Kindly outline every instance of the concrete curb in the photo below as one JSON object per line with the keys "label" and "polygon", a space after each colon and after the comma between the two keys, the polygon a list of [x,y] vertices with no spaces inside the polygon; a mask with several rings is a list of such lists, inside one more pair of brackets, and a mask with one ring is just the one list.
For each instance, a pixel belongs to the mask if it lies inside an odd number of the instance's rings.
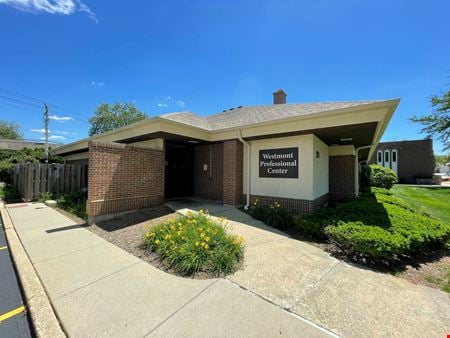
{"label": "concrete curb", "polygon": [[15,266],[24,292],[27,311],[31,314],[31,318],[35,332],[37,337],[51,337],[59,338],[66,337],[54,312],[49,299],[39,278],[31,262],[28,257],[16,232],[7,210],[5,209],[4,202],[0,200],[0,210],[4,225],[7,242],[13,258],[13,262]]}

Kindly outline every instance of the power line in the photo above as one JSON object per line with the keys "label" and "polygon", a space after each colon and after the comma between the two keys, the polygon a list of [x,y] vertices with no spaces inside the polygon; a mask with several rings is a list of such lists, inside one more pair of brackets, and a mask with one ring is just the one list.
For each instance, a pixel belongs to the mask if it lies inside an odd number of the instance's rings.
{"label": "power line", "polygon": [[41,111],[38,110],[34,108],[21,106],[22,105],[15,104],[8,102],[4,102],[0,101],[0,104],[3,105],[16,108],[22,109],[27,111],[34,112],[41,114]]}
{"label": "power line", "polygon": [[33,97],[18,93],[8,89],[2,88],[0,88],[0,91],[3,91],[12,94],[13,96],[22,97],[29,100],[35,101],[35,102],[40,104],[45,103],[42,100],[34,98]]}
{"label": "power line", "polygon": [[[41,110],[37,110],[38,108],[42,109],[42,106],[41,106],[34,104],[21,100],[19,100],[1,95],[0,96],[0,100],[3,99],[9,100],[5,102],[0,102],[2,104],[8,105],[12,107],[23,109],[41,114],[42,112]],[[78,118],[76,119],[71,116],[70,115],[71,119],[66,121],[82,123],[89,125],[91,124],[88,121],[84,120]],[[52,112],[56,114],[64,114],[64,113],[51,109]],[[25,105],[29,105],[26,108]]]}
{"label": "power line", "polygon": [[[9,94],[9,95],[16,96],[16,98],[12,98],[4,95],[0,95],[0,97],[13,101],[40,108],[46,103],[44,100],[33,97],[26,95],[4,88],[0,88],[0,91],[3,91]],[[51,109],[55,112],[61,114],[69,114],[78,117],[79,120],[85,121],[88,123],[87,119],[84,115],[74,113],[60,106],[54,104],[50,102],[47,102],[47,105],[55,107],[59,109]],[[35,102],[29,102],[33,100]]]}
{"label": "power line", "polygon": [[1,98],[17,103],[19,103],[27,105],[34,107],[40,108],[43,106],[37,104],[28,102],[20,99],[17,99],[2,95],[0,95],[0,99]]}

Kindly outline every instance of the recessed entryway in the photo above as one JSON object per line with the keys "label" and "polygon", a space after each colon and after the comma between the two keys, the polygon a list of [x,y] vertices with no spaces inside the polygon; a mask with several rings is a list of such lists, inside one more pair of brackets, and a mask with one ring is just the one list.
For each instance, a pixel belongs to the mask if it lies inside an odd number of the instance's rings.
{"label": "recessed entryway", "polygon": [[193,192],[193,178],[194,156],[194,149],[192,145],[185,143],[179,143],[167,141],[166,143],[165,162],[165,198],[168,199],[178,197],[192,196]]}

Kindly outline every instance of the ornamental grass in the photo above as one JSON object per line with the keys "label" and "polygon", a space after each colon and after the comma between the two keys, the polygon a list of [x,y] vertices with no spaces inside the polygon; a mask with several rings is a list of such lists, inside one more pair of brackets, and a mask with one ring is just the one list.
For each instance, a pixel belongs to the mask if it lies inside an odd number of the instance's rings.
{"label": "ornamental grass", "polygon": [[206,273],[212,275],[220,275],[232,273],[236,270],[243,256],[244,250],[244,241],[243,237],[228,233],[225,219],[216,220],[210,217],[207,212],[201,210],[197,213],[191,212],[186,216],[180,216],[174,220],[163,223],[153,227],[145,234],[144,243],[145,247],[158,255],[165,264],[176,272],[181,275],[194,275],[198,273]]}

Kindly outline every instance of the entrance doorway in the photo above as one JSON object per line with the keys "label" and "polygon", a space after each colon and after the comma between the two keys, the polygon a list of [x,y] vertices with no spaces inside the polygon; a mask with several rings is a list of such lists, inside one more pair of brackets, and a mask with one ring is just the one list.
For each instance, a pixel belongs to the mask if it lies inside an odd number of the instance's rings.
{"label": "entrance doorway", "polygon": [[166,144],[165,181],[165,198],[167,199],[179,197],[193,196],[193,180],[194,158],[194,150],[193,146],[186,144],[167,141]]}

